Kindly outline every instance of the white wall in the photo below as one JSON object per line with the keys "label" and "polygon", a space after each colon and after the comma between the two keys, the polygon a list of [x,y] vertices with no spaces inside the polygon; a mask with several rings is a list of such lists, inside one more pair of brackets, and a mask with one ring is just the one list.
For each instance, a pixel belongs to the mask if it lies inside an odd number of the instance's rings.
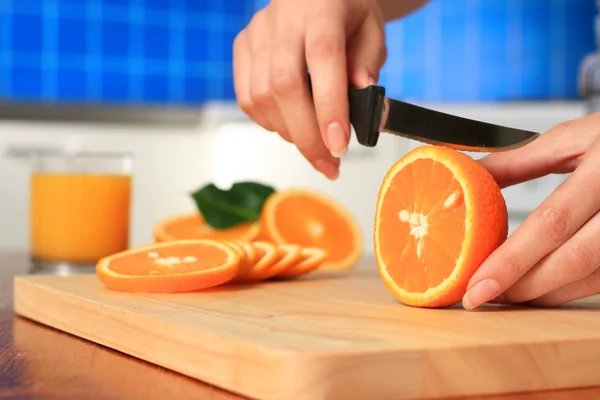
{"label": "white wall", "polygon": [[0,248],[24,249],[28,248],[28,166],[21,160],[8,159],[4,154],[8,145],[39,145],[80,147],[97,149],[126,150],[134,152],[133,203],[131,221],[131,245],[138,245],[151,241],[151,229],[155,222],[169,215],[192,210],[194,205],[187,193],[212,179],[212,167],[209,150],[214,136],[200,134],[193,128],[165,128],[60,124],[20,123],[0,121]]}
{"label": "white wall", "polygon": [[[7,146],[14,145],[64,146],[127,150],[135,153],[131,245],[136,246],[151,241],[151,228],[159,219],[193,210],[195,206],[187,193],[212,180],[223,186],[241,179],[259,180],[277,187],[304,186],[325,192],[336,198],[355,214],[364,233],[367,254],[371,251],[372,219],[378,189],[385,172],[405,151],[421,143],[384,135],[376,148],[364,148],[353,142],[347,157],[342,162],[341,176],[336,182],[330,182],[311,169],[294,148],[271,133],[266,132],[247,122],[226,122],[218,126],[208,125],[203,128],[185,128],[143,127],[45,123],[29,123],[0,121],[0,249],[28,249],[28,170],[26,165],[4,155]],[[583,111],[580,104],[522,105],[504,106],[454,106],[432,107],[460,115],[540,131],[544,131],[564,120],[579,117]],[[529,185],[522,185],[504,191],[511,211],[518,211],[511,220],[511,231],[519,224],[522,215],[537,205],[560,181],[561,177],[549,177]]]}

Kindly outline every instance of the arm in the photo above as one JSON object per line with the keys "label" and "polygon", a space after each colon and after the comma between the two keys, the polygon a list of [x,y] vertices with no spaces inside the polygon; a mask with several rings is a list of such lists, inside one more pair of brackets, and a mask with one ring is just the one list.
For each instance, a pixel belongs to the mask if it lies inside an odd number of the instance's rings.
{"label": "arm", "polygon": [[415,11],[426,4],[429,0],[378,0],[385,22],[388,22],[394,20],[411,13]]}

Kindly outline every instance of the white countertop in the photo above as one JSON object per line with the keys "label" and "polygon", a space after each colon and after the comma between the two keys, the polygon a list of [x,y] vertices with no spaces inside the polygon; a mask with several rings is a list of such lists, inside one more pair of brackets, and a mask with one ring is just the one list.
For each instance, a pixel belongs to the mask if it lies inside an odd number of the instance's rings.
{"label": "white countertop", "polygon": [[[448,113],[469,118],[477,119],[488,122],[503,123],[522,127],[527,130],[530,125],[543,127],[547,130],[552,126],[564,121],[584,116],[584,103],[580,101],[555,101],[541,102],[474,103],[417,103],[421,106]],[[248,117],[242,112],[234,102],[227,102],[223,103],[209,103],[202,111],[202,124],[218,124],[222,122],[238,122],[249,121]]]}

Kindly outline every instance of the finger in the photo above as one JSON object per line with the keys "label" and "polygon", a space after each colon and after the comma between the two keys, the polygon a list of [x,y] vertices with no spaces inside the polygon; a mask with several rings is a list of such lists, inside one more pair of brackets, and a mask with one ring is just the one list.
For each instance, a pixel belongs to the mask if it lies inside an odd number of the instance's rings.
{"label": "finger", "polygon": [[[335,179],[339,173],[339,160],[333,157],[325,145],[321,136],[308,86],[304,48],[304,42],[303,27],[299,18],[294,18],[294,8],[280,10],[276,19],[276,26],[272,33],[272,41],[271,68],[270,73],[272,90],[283,118],[286,129],[296,146],[302,154],[313,166],[317,170],[330,179]],[[279,8],[290,3],[271,3]]]}
{"label": "finger", "polygon": [[233,63],[234,89],[239,107],[254,121],[268,130],[270,126],[269,123],[255,107],[250,94],[250,74],[252,61],[248,38],[248,30],[246,29],[238,34],[233,43]]}
{"label": "finger", "polygon": [[469,281],[468,290],[463,299],[463,305],[468,309],[474,308],[490,300],[510,287],[544,257],[564,243],[587,221],[600,209],[600,196],[582,196],[582,187],[593,193],[600,193],[600,181],[589,177],[595,177],[600,169],[600,141],[595,143],[586,155],[579,168],[552,193],[517,229],[508,239],[485,260]]}
{"label": "finger", "polygon": [[583,155],[597,136],[597,127],[600,122],[600,112],[579,119],[562,123],[554,127],[529,144],[511,151],[494,153],[482,158],[478,161],[490,172],[501,187],[505,187],[537,178],[552,173],[565,173],[572,172],[579,164]]}
{"label": "finger", "polygon": [[584,278],[566,285],[562,287],[544,295],[524,304],[541,307],[556,307],[572,301],[595,295],[600,294],[600,267],[591,274]]}
{"label": "finger", "polygon": [[244,29],[235,37],[233,44],[233,76],[234,90],[237,102],[240,107],[246,114],[250,115],[253,110],[253,106],[249,91],[250,71],[250,53],[247,41],[248,30]]}
{"label": "finger", "polygon": [[386,60],[387,56],[387,49],[385,43],[385,32],[376,15],[370,14],[364,22],[358,32],[350,41],[348,48],[348,72],[350,84],[354,87],[363,88],[367,86],[376,84],[379,78],[380,71]]}
{"label": "finger", "polygon": [[334,157],[342,157],[347,151],[350,135],[346,54],[346,35],[344,22],[341,17],[332,18],[332,15],[342,15],[337,6],[338,2],[323,2],[313,10],[312,17],[307,19],[305,47],[307,65],[311,75],[313,100],[320,132],[325,144]]}
{"label": "finger", "polygon": [[511,303],[519,303],[535,299],[566,285],[584,278],[593,273],[600,265],[600,226],[600,213],[596,213],[585,225],[560,247],[543,259],[503,294],[504,302]]}
{"label": "finger", "polygon": [[250,45],[252,57],[250,72],[250,95],[255,108],[262,116],[267,124],[266,129],[279,133],[281,137],[290,142],[291,140],[287,132],[271,90],[270,79],[271,43],[271,38],[268,33],[268,27],[271,22],[268,11],[264,10],[256,14],[254,23],[262,29],[253,29],[250,33]]}

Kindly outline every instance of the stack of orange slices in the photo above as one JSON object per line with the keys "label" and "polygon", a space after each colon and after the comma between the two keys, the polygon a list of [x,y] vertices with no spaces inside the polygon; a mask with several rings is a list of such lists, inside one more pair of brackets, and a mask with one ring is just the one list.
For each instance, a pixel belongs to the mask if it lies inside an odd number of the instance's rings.
{"label": "stack of orange slices", "polygon": [[319,267],[326,260],[327,252],[319,248],[294,245],[275,245],[269,242],[257,241],[251,242],[208,239],[169,240],[124,251],[104,258],[97,263],[96,273],[100,281],[110,289],[130,292],[171,293],[197,291],[230,283],[253,283],[275,278],[286,279],[298,277],[310,273]]}
{"label": "stack of orange slices", "polygon": [[317,247],[326,251],[328,256],[318,269],[323,270],[351,270],[361,258],[363,243],[361,233],[357,222],[351,213],[343,206],[329,197],[316,191],[304,189],[288,189],[278,191],[269,196],[263,206],[259,221],[243,223],[226,229],[216,229],[207,224],[200,213],[190,213],[161,221],[155,225],[153,232],[155,243],[185,239],[206,239],[253,242],[258,240],[278,245],[297,245],[301,247]]}

